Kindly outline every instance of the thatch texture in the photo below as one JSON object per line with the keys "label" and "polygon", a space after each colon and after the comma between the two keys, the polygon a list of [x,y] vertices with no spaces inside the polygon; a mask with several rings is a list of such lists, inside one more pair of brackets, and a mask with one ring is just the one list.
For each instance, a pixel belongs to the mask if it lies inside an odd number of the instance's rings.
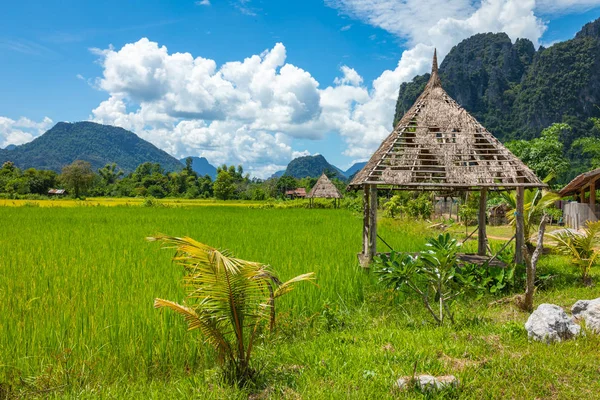
{"label": "thatch texture", "polygon": [[343,197],[335,185],[329,180],[327,176],[323,173],[309,193],[307,197],[310,198],[329,198],[340,199]]}
{"label": "thatch texture", "polygon": [[563,197],[575,194],[580,194],[581,190],[589,187],[591,182],[599,179],[600,175],[600,168],[598,168],[579,175],[566,185],[559,193]]}
{"label": "thatch texture", "polygon": [[466,190],[486,187],[491,189],[512,188],[520,186],[529,187],[546,187],[527,166],[507,149],[473,117],[447,94],[442,88],[437,69],[437,59],[435,53],[431,77],[422,94],[400,121],[394,130],[384,141],[363,169],[355,175],[349,186],[355,190],[366,184],[381,186],[389,186],[399,189],[422,189],[441,190],[445,189]]}

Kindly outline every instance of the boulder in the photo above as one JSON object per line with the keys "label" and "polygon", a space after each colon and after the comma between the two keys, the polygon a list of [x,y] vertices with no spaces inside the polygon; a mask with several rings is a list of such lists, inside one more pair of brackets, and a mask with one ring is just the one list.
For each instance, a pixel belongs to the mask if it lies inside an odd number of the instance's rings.
{"label": "boulder", "polygon": [[576,302],[573,306],[571,310],[573,315],[576,319],[581,319],[585,321],[586,328],[595,333],[600,335],[600,298],[590,300],[580,300]]}
{"label": "boulder", "polygon": [[414,377],[410,376],[402,377],[397,380],[396,385],[397,389],[404,389],[411,385],[413,381],[421,390],[430,391],[442,390],[450,387],[454,387],[458,386],[458,379],[453,375],[448,375],[436,377],[431,375],[422,374]]}
{"label": "boulder", "polygon": [[581,327],[575,323],[573,318],[568,316],[561,307],[551,304],[541,304],[530,316],[525,325],[529,338],[537,341],[554,342],[558,342],[572,338],[580,334]]}

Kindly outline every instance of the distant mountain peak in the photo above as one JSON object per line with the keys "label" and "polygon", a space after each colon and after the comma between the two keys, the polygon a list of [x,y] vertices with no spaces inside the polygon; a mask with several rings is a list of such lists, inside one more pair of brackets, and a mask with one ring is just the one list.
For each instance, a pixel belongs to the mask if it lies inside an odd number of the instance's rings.
{"label": "distant mountain peak", "polygon": [[600,18],[595,20],[584,25],[580,31],[576,34],[575,38],[580,38],[589,37],[600,38]]}
{"label": "distant mountain peak", "polygon": [[[209,175],[213,180],[216,179],[217,172],[216,167],[211,164],[205,157],[199,157],[191,156],[188,158],[192,158],[192,168],[199,176]],[[187,157],[180,159],[180,162],[185,165]]]}
{"label": "distant mountain peak", "polygon": [[299,157],[291,161],[286,168],[285,175],[294,176],[292,177],[299,178],[312,177],[317,178],[324,172],[329,171],[341,179],[345,179],[346,177],[344,172],[327,161],[324,156],[320,154],[312,155]]}

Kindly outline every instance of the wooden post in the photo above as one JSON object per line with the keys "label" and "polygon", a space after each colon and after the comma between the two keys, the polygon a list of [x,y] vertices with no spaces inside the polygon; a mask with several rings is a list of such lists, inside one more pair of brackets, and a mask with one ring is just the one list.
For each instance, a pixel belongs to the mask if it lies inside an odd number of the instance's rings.
{"label": "wooden post", "polygon": [[525,243],[524,230],[524,187],[520,186],[516,188],[516,226],[515,249],[515,261],[518,265],[524,262],[523,254],[523,248]]}
{"label": "wooden post", "polygon": [[591,206],[593,212],[595,212],[596,194],[596,182],[597,181],[593,180],[592,181],[590,184],[590,191],[589,200],[590,208]]}
{"label": "wooden post", "polygon": [[368,259],[370,263],[373,259],[373,258],[377,253],[377,185],[370,185],[369,201],[370,203],[369,209],[370,213],[369,218],[369,234],[370,238],[369,249],[369,255]]}
{"label": "wooden post", "polygon": [[486,256],[487,245],[486,222],[486,214],[487,192],[487,188],[481,188],[480,195],[479,213],[478,222],[478,255],[482,256]]}
{"label": "wooden post", "polygon": [[370,225],[369,221],[370,213],[369,206],[370,208],[369,189],[369,185],[364,185],[363,190],[363,249],[362,253],[364,257],[368,259],[369,251],[369,231]]}
{"label": "wooden post", "polygon": [[585,188],[581,188],[580,193],[580,203],[584,203],[586,202],[585,197]]}

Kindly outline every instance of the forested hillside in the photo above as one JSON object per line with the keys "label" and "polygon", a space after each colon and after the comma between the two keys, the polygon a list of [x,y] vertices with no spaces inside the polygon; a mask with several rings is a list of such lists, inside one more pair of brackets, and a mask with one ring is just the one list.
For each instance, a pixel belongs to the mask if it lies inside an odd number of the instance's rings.
{"label": "forested hillside", "polygon": [[89,122],[79,122],[73,123],[59,122],[51,129],[31,142],[15,147],[10,150],[0,150],[0,165],[7,161],[11,161],[18,167],[22,169],[33,168],[60,172],[62,168],[76,160],[88,161],[95,171],[107,164],[116,163],[119,168],[125,172],[132,172],[143,162],[158,163],[167,171],[181,170],[183,166],[177,159],[131,132],[121,128]]}

